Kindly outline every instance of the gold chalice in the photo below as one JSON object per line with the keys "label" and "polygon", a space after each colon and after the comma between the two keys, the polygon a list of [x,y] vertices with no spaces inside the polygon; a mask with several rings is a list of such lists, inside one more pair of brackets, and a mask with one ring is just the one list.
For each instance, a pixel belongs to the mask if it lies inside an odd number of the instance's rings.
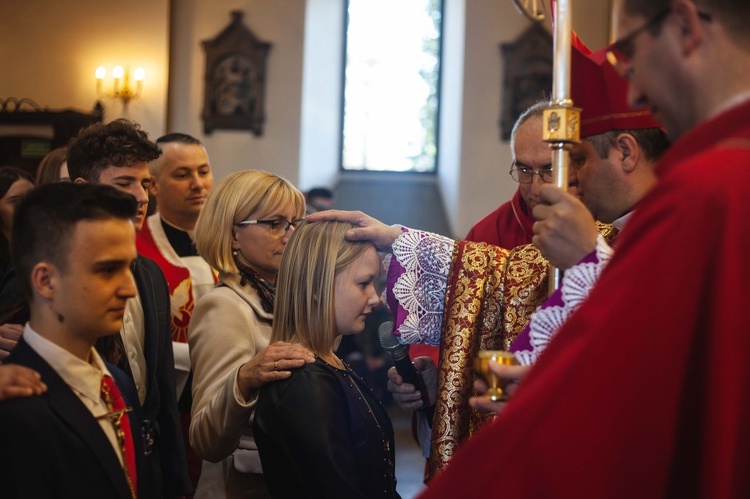
{"label": "gold chalice", "polygon": [[517,361],[513,353],[500,350],[480,350],[474,360],[474,370],[477,375],[486,382],[488,388],[483,397],[494,402],[507,400],[507,395],[504,390],[509,380],[503,380],[490,371],[489,364],[491,360],[503,365],[516,365]]}

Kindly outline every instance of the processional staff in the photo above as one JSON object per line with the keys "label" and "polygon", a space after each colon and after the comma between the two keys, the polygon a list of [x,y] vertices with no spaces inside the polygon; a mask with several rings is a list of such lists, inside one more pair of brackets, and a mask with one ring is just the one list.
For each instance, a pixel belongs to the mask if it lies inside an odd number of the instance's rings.
{"label": "processional staff", "polygon": [[[553,20],[553,81],[552,98],[543,115],[543,141],[547,142],[552,150],[552,161],[555,183],[559,188],[566,189],[568,185],[569,153],[571,145],[580,142],[580,109],[573,107],[573,102],[570,97],[571,49],[571,38],[572,28],[570,0],[550,0],[554,11]],[[536,0],[513,0],[520,11],[535,22],[544,21],[544,12]],[[562,272],[550,264],[549,273],[549,293],[560,287],[562,277]]]}

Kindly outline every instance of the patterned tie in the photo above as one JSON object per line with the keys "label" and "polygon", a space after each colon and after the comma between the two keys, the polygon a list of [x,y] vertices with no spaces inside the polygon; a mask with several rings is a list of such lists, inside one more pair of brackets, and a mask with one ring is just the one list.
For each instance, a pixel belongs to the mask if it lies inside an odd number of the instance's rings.
{"label": "patterned tie", "polygon": [[106,415],[107,419],[113,424],[119,445],[124,457],[126,478],[131,491],[132,498],[137,498],[136,489],[137,479],[135,450],[130,425],[129,419],[126,414],[130,409],[126,407],[125,402],[113,379],[109,376],[105,375],[102,379],[101,390],[101,396],[107,405],[110,413]]}

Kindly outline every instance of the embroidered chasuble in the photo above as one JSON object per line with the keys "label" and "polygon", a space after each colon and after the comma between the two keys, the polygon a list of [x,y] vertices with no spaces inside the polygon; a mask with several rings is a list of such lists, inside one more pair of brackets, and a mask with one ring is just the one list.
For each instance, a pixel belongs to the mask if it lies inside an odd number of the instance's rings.
{"label": "embroidered chasuble", "polygon": [[404,229],[404,233],[393,246],[393,258],[386,258],[389,275],[387,297],[403,343],[424,343],[440,346],[438,393],[433,423],[429,468],[430,477],[445,466],[459,444],[489,418],[487,414],[468,407],[468,398],[473,395],[473,359],[479,349],[506,349],[527,324],[531,314],[547,297],[547,262],[533,245],[523,245],[510,251],[483,243],[464,241],[458,242],[429,233]]}
{"label": "embroidered chasuble", "polygon": [[[429,476],[433,476],[447,464],[459,444],[492,417],[488,414],[469,407],[468,400],[473,394],[473,360],[479,349],[507,350],[528,323],[532,314],[547,298],[548,286],[547,281],[548,263],[534,245],[525,245],[509,250],[486,244],[467,241],[458,242],[435,234],[404,228],[404,232],[393,245],[393,254],[386,257],[385,265],[388,271],[387,301],[394,315],[395,330],[404,344],[424,343],[441,347],[438,368],[438,391],[430,445]],[[601,233],[608,237],[612,231],[611,225],[597,224]]]}
{"label": "embroidered chasuble", "polygon": [[531,314],[546,298],[547,278],[547,263],[533,245],[520,246],[510,251],[481,243],[459,242],[455,248],[452,269],[446,295],[446,304],[440,346],[438,390],[429,461],[429,473],[431,477],[446,465],[461,442],[492,417],[488,414],[469,407],[468,400],[473,394],[473,360],[479,349],[505,350],[526,325]]}

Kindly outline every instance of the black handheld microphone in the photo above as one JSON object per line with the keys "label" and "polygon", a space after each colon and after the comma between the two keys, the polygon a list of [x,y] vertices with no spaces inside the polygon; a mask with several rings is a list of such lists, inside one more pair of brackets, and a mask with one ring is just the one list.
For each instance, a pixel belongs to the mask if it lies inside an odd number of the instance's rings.
{"label": "black handheld microphone", "polygon": [[423,381],[415,369],[409,356],[407,347],[401,344],[396,337],[392,334],[393,321],[386,321],[379,326],[378,333],[380,342],[382,346],[389,354],[394,364],[396,371],[402,378],[404,382],[415,386],[417,390],[421,392],[423,405],[419,410],[422,411],[428,411],[428,419],[431,419],[431,408],[428,393]]}

